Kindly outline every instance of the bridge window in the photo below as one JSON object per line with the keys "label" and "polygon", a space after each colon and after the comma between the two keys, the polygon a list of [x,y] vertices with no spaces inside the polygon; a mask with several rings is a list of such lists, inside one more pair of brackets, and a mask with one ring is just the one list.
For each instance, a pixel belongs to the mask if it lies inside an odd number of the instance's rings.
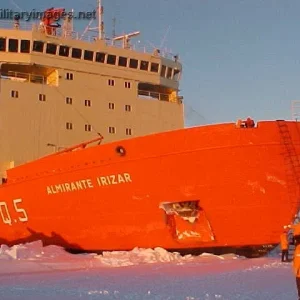
{"label": "bridge window", "polygon": [[9,52],[18,52],[18,40],[16,39],[9,39]]}
{"label": "bridge window", "polygon": [[128,66],[127,65],[127,58],[125,57],[119,57],[119,60],[118,65],[124,67]]}
{"label": "bridge window", "polygon": [[166,75],[166,66],[164,65],[162,65],[161,70],[160,76],[163,77],[167,76]]}
{"label": "bridge window", "polygon": [[84,60],[93,61],[93,56],[94,52],[93,51],[85,50],[84,53]]}
{"label": "bridge window", "polygon": [[105,58],[106,54],[105,53],[97,52],[96,55],[95,61],[100,63],[104,63],[105,62]]}
{"label": "bridge window", "polygon": [[138,60],[134,59],[130,59],[129,66],[130,68],[137,69],[138,67]]}
{"label": "bridge window", "polygon": [[149,62],[147,61],[142,61],[144,60],[141,61],[140,70],[143,70],[148,71],[149,66]]}
{"label": "bridge window", "polygon": [[167,78],[170,79],[172,78],[172,68],[168,67],[167,74]]}
{"label": "bridge window", "polygon": [[159,68],[159,64],[157,63],[151,63],[151,70],[150,68],[151,72],[159,73],[158,72]]}
{"label": "bridge window", "polygon": [[0,38],[0,51],[6,51],[6,38]]}
{"label": "bridge window", "polygon": [[115,55],[111,55],[109,54],[107,58],[107,64],[115,65],[116,63],[116,56]]}
{"label": "bridge window", "polygon": [[174,75],[173,76],[174,80],[178,81],[180,76],[180,70],[176,69],[174,69]]}
{"label": "bridge window", "polygon": [[55,55],[56,54],[57,46],[56,44],[48,43],[46,47],[46,53],[49,54]]}
{"label": "bridge window", "polygon": [[21,53],[29,53],[30,51],[30,40],[21,40],[21,50],[20,48]]}
{"label": "bridge window", "polygon": [[72,51],[72,58],[81,59],[82,55],[82,50],[77,48],[73,48]]}
{"label": "bridge window", "polygon": [[69,52],[70,48],[67,46],[60,46],[59,49],[59,56],[67,57],[69,56]]}
{"label": "bridge window", "polygon": [[33,51],[36,52],[43,52],[44,44],[44,42],[40,41],[34,41],[33,44]]}

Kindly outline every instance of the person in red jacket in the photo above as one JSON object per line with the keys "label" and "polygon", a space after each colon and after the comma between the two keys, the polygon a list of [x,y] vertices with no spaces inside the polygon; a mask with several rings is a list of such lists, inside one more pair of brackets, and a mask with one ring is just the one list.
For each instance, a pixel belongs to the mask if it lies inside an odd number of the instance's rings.
{"label": "person in red jacket", "polygon": [[251,128],[255,127],[255,123],[254,120],[249,117],[248,117],[245,122],[245,127],[247,128]]}
{"label": "person in red jacket", "polygon": [[282,234],[281,233],[280,237],[281,255],[281,262],[288,261],[288,248],[289,244],[288,237],[288,230],[287,226],[284,226],[284,230]]}

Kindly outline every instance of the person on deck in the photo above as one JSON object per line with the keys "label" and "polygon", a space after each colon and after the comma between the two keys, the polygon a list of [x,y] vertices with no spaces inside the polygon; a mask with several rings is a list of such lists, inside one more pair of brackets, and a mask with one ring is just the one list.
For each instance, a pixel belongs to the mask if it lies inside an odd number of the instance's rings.
{"label": "person on deck", "polygon": [[287,226],[284,226],[284,230],[282,234],[281,233],[280,237],[281,255],[281,262],[288,261],[288,248],[289,244],[288,237],[288,233]]}
{"label": "person on deck", "polygon": [[247,128],[251,128],[255,127],[255,123],[254,120],[249,117],[248,117],[245,122],[245,127]]}

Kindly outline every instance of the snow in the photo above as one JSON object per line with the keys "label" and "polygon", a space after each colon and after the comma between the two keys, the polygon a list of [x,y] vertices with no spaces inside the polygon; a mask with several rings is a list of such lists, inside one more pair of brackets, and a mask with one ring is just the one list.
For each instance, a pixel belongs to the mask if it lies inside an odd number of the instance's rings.
{"label": "snow", "polygon": [[281,263],[278,251],[267,257],[253,259],[249,259],[231,254],[217,256],[207,253],[197,256],[182,256],[177,253],[170,253],[161,248],[149,249],[140,249],[136,248],[131,251],[105,252],[101,255],[93,254],[81,254],[73,255],[56,246],[42,247],[42,243],[38,241],[33,243],[15,246],[10,248],[2,244],[0,250],[0,299],[139,299],[165,299],[202,300],[218,299],[225,300],[243,299],[274,299],[283,300],[296,299],[296,285],[292,270],[291,263]]}

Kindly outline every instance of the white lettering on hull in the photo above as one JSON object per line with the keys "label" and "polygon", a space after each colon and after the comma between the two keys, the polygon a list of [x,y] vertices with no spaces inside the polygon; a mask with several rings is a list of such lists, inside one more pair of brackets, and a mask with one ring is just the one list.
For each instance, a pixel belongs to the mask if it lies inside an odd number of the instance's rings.
{"label": "white lettering on hull", "polygon": [[73,192],[83,190],[92,189],[96,186],[102,187],[107,186],[123,184],[130,183],[132,182],[131,175],[128,173],[118,173],[120,174],[115,174],[103,176],[96,177],[95,179],[95,183],[94,184],[92,179],[84,179],[76,181],[64,183],[61,183],[53,185],[47,186],[46,189],[48,195],[52,195],[62,193]]}
{"label": "white lettering on hull", "polygon": [[131,177],[129,173],[125,173],[121,174],[112,175],[97,177],[97,182],[99,186],[118,185],[116,184],[127,183],[132,182]]}
{"label": "white lettering on hull", "polygon": [[[22,222],[27,222],[28,220],[28,216],[26,211],[23,207],[22,209],[20,205],[22,203],[22,199],[18,198],[20,199],[16,199],[12,200],[14,209],[11,208],[11,204],[9,207],[5,201],[1,201],[0,204],[0,215],[2,219],[2,222],[7,225],[13,225],[13,223]],[[14,218],[11,216],[15,215],[15,217]]]}

